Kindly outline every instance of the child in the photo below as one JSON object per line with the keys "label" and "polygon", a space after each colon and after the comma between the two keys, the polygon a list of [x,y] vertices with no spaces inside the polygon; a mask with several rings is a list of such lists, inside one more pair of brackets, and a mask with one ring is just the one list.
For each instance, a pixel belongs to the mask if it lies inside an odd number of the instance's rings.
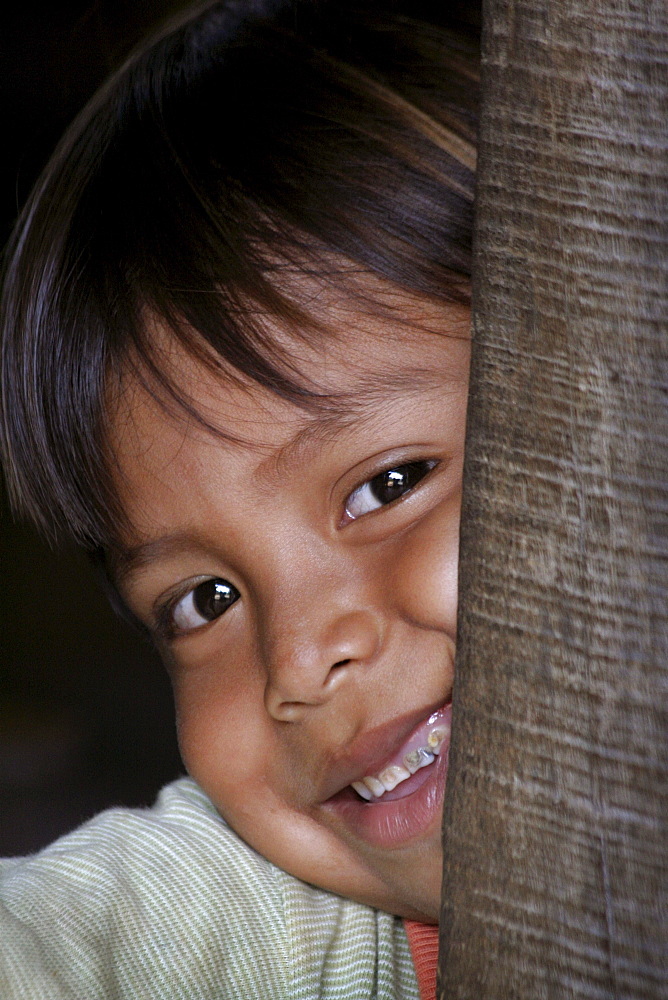
{"label": "child", "polygon": [[202,5],[144,49],[90,103],[57,151],[20,224],[4,286],[3,443],[8,482],[15,506],[51,537],[68,531],[103,567],[116,601],[158,644],[173,682],[182,757],[191,777],[167,787],[152,810],[111,810],[31,858],[4,861],[0,883],[0,995],[4,998],[418,997],[407,927],[424,997],[434,990],[435,929],[440,893],[440,819],[448,748],[455,640],[457,549],[468,369],[469,289],[477,66],[475,39],[454,24],[426,25],[372,6],[298,0],[230,0]]}

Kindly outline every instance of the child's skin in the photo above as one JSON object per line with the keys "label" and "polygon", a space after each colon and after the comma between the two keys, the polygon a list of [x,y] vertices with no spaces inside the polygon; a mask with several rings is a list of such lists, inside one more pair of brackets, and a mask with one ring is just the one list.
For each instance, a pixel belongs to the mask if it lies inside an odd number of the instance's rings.
{"label": "child's skin", "polygon": [[[254,384],[219,378],[184,353],[161,328],[169,371],[203,416],[238,441],[218,437],[182,413],[168,413],[132,375],[126,376],[111,406],[111,448],[117,460],[117,488],[131,525],[115,567],[120,591],[133,611],[156,633],[173,681],[181,747],[186,767],[234,829],[263,856],[303,880],[396,914],[437,922],[441,875],[440,823],[447,752],[395,791],[402,798],[365,803],[348,785],[392,762],[415,729],[450,701],[454,669],[458,536],[469,357],[469,310],[385,291],[398,315],[373,315],[349,297],[321,292],[315,304],[331,331],[318,347],[274,328],[275,340],[290,347],[306,384],[339,395],[338,406],[307,412]],[[213,577],[232,585],[241,597],[208,623],[193,603],[192,590]],[[408,466],[404,473],[420,479],[402,498],[383,506],[372,488],[358,489],[380,473]],[[157,610],[170,602],[176,631],[169,636],[168,614]],[[198,590],[199,607],[212,588]]]}

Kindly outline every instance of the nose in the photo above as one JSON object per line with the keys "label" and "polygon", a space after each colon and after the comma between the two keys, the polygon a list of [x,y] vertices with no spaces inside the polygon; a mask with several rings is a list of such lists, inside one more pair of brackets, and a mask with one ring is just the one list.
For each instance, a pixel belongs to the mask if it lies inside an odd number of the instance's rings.
{"label": "nose", "polygon": [[309,595],[303,594],[300,600],[290,602],[290,608],[283,606],[264,633],[262,642],[267,674],[265,690],[265,705],[270,715],[278,721],[291,722],[299,721],[315,706],[323,705],[355,670],[365,666],[376,657],[381,644],[382,628],[378,615],[370,608],[343,606],[329,588],[321,588],[312,580]]}

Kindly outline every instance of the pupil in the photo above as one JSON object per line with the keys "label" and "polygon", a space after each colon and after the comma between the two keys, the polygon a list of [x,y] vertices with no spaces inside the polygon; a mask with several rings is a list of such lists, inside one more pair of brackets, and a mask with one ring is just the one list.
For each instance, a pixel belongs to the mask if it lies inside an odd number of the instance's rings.
{"label": "pupil", "polygon": [[195,590],[193,596],[193,603],[198,613],[207,620],[211,620],[221,615],[239,596],[238,590],[225,581],[218,579],[214,579],[203,582]]}
{"label": "pupil", "polygon": [[428,471],[426,462],[414,463],[390,470],[381,474],[372,481],[374,494],[381,503],[387,504],[400,497],[411,489]]}

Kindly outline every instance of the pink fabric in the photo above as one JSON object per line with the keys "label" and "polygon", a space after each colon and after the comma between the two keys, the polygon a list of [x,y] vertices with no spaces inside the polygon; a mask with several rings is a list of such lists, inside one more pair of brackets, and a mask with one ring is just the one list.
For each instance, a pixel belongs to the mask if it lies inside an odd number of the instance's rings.
{"label": "pink fabric", "polygon": [[404,924],[416,973],[421,1000],[436,1000],[436,981],[438,958],[438,949],[439,939],[438,926],[405,919]]}

